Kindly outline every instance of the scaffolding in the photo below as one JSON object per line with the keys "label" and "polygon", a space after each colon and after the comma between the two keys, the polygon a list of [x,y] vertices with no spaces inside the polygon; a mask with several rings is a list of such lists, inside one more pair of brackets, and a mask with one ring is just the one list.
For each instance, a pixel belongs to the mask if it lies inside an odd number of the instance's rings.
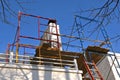
{"label": "scaffolding", "polygon": [[[67,46],[67,43],[62,43],[60,40],[60,38],[61,36],[65,38],[67,37],[68,38],[74,38],[79,39],[78,37],[65,35],[59,33],[58,28],[60,27],[57,27],[57,22],[55,19],[40,17],[42,16],[37,16],[29,14],[26,14],[22,12],[19,12],[18,15],[18,24],[15,37],[14,42],[12,44],[8,44],[7,50],[6,51],[6,55],[10,54],[11,51],[14,52],[15,56],[15,62],[18,63],[19,63],[19,56],[17,55],[22,55],[26,56],[27,53],[30,57],[30,54],[31,50],[34,50],[32,51],[36,53],[32,53],[35,58],[33,58],[31,60],[31,64],[38,64],[42,65],[45,63],[40,63],[45,61],[46,60],[36,58],[37,57],[50,58],[54,59],[58,59],[60,60],[56,62],[58,62],[61,64],[59,65],[54,65],[57,66],[65,67],[65,64],[68,64],[63,62],[65,61],[63,60],[67,60],[72,61],[80,56],[79,55],[78,53],[65,51],[61,49],[63,45]],[[27,27],[25,26],[23,26],[24,20],[25,17],[32,17],[32,19],[37,19],[37,30],[34,32],[37,33],[37,36],[26,35],[23,33],[22,35],[22,31],[23,27]],[[54,33],[47,30],[47,29],[51,27],[50,26],[49,23],[51,22],[56,24],[55,26],[54,26],[56,30],[56,32],[54,32]],[[48,38],[44,38],[44,34],[45,36],[47,35],[51,35],[49,36],[53,35],[56,36],[56,40]],[[22,43],[22,39],[25,39],[25,41],[29,40],[33,40],[29,43]],[[9,62],[9,56],[6,56],[6,62]],[[37,45],[30,44],[33,42],[36,42],[36,41],[38,42]],[[75,47],[79,47],[81,46],[72,45],[68,45],[75,48]],[[51,46],[53,42],[57,46]],[[40,62],[33,62],[36,61],[35,60]],[[23,31],[24,33],[24,30]],[[30,50],[27,50],[28,49]],[[52,60],[51,61],[52,63]]]}
{"label": "scaffolding", "polygon": [[[75,31],[72,31],[71,35],[69,35],[60,34],[59,29],[59,27],[57,27],[57,22],[55,19],[40,17],[42,16],[37,16],[29,14],[26,14],[22,12],[19,12],[18,15],[18,24],[14,41],[12,44],[8,44],[8,46],[6,52],[6,62],[9,62],[9,56],[8,56],[11,51],[15,52],[14,56],[15,58],[15,63],[19,63],[19,55],[23,55],[26,56],[27,53],[30,55],[31,50],[28,50],[28,52],[27,51],[26,49],[31,49],[35,51],[34,56],[33,55],[31,59],[30,57],[30,64],[45,65],[47,64],[59,67],[69,67],[73,68],[73,64],[75,63],[71,63],[73,60],[76,61],[77,65],[75,64],[76,69],[81,70],[83,70],[83,75],[84,75],[88,72],[85,69],[84,65],[83,60],[89,61],[89,62],[93,61],[96,63],[102,58],[106,55],[109,50],[104,48],[101,48],[101,45],[102,43],[109,44],[111,43],[107,41],[106,42],[101,40],[94,40],[84,37],[83,25],[81,23],[77,23],[77,17],[89,20],[91,20],[92,19],[83,18],[85,17],[76,16],[75,23],[74,27],[72,28],[76,28]],[[24,22],[24,20],[22,18],[26,17],[31,17],[37,19],[37,27],[35,33],[37,33],[37,36],[34,36],[34,37],[30,35],[28,36],[21,33],[23,28],[21,27],[27,27],[20,24]],[[89,46],[85,49],[83,42],[86,40],[87,41],[101,43],[100,46]],[[50,26],[49,23],[54,23],[55,31],[54,33],[47,30]],[[21,42],[22,39],[33,40],[33,41],[27,44]],[[63,40],[63,38],[68,38],[69,41],[65,40],[64,39],[65,43],[60,41],[60,36]],[[51,38],[47,36],[50,35],[48,36],[54,35],[56,39],[49,39]],[[39,44],[35,45],[31,44],[32,42],[36,42],[37,40]],[[72,35],[72,34],[76,33],[76,31],[78,35],[76,36]],[[72,47],[73,49],[69,48],[72,50],[70,51],[69,51],[68,47]],[[76,49],[74,48],[78,48],[78,51],[72,51]],[[66,46],[66,51],[64,51],[64,47],[63,46]],[[77,45],[74,44],[75,40],[77,44]],[[56,45],[54,46],[53,47],[53,42]],[[23,57],[23,59],[26,58],[26,57]],[[97,21],[93,20],[91,21],[95,21],[95,22]],[[66,64],[70,64],[69,66]],[[69,44],[72,43],[73,41],[73,44]],[[22,62],[25,63],[25,61]],[[48,62],[50,63],[45,63]],[[56,63],[58,64],[53,64]],[[52,25],[51,27],[53,27]],[[63,49],[61,48],[63,47]],[[99,53],[99,57],[98,55]],[[24,30],[23,31],[24,33]]]}
{"label": "scaffolding", "polygon": [[[20,40],[23,38],[35,40],[41,41],[41,40],[49,42],[54,42],[58,45],[55,47],[59,50],[61,44],[59,42],[58,36],[59,37],[58,33],[57,29],[58,30],[56,26],[56,32],[57,30],[56,34],[51,33],[43,31],[41,29],[44,25],[44,27],[48,27],[48,24],[47,23],[45,24],[40,23],[40,20],[45,20],[47,22],[51,21],[55,21],[56,23],[56,20],[48,18],[46,18],[39,16],[32,15],[23,13],[24,12],[19,12],[18,15],[18,25],[16,33],[15,39],[13,44],[8,44],[8,47],[6,52],[8,55],[8,52],[11,46],[13,51],[14,47],[15,47],[16,51],[16,63],[18,62],[17,58],[18,60],[19,48],[22,47],[25,49],[26,48],[30,48],[35,49],[39,46],[37,45],[38,46],[29,44],[24,44],[20,43]],[[21,20],[23,16],[27,16],[32,17],[38,19],[38,23],[37,21],[38,27],[38,31],[37,34],[38,32],[38,37],[34,37],[28,36],[21,34]],[[56,41],[54,40],[50,40],[41,38],[41,34],[39,34],[42,33],[43,34],[44,33],[53,34],[51,35],[56,35],[57,36],[57,40]]]}

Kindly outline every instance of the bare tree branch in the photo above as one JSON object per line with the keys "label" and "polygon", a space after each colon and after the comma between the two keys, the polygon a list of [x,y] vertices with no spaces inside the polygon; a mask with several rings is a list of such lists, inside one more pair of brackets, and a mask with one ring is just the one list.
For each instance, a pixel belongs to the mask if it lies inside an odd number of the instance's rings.
{"label": "bare tree branch", "polygon": [[4,7],[3,0],[0,0],[2,7],[2,11],[3,15],[2,13],[3,17],[3,21],[7,20],[6,19],[5,14],[5,8]]}
{"label": "bare tree branch", "polygon": [[[26,10],[24,6],[23,7],[22,3],[19,3],[21,2],[17,0],[11,1],[10,0],[9,5],[7,0],[0,0],[0,5],[1,3],[0,7],[1,7],[0,13],[1,11],[0,17],[1,15],[1,20],[6,23],[9,24],[7,23],[11,23],[13,22],[9,20],[9,16],[13,16],[13,19],[15,17],[16,19],[18,11],[21,10],[25,12]],[[25,0],[20,0],[23,1]],[[30,1],[26,1],[28,2]],[[29,3],[25,3],[27,4]],[[14,4],[16,5],[13,5]],[[12,6],[11,7],[11,5],[12,5]],[[13,7],[14,7],[14,8],[13,9]],[[17,11],[16,12],[16,10],[17,10]]]}

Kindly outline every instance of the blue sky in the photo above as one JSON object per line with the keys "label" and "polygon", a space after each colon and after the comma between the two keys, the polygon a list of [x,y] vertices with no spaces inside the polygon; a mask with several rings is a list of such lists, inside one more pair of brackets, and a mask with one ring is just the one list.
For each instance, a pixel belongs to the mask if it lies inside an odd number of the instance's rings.
{"label": "blue sky", "polygon": [[[17,4],[10,5],[16,12],[16,14],[19,10],[26,13],[31,14],[37,15],[50,18],[56,19],[58,24],[60,25],[60,30],[62,34],[70,34],[71,29],[74,21],[74,16],[75,14],[79,14],[80,9],[81,10],[85,10],[90,8],[97,7],[104,3],[104,2],[97,0],[81,0],[83,1],[79,0],[34,0],[36,1],[30,0],[33,2],[31,3],[27,3],[29,4],[23,3],[22,4],[24,8],[25,6],[26,10],[24,11],[20,8],[19,7]],[[0,52],[5,52],[6,48],[8,43],[12,43],[14,39],[15,34],[17,26],[17,18],[12,16],[8,16],[8,20],[9,20],[15,25],[4,24],[6,23],[0,22],[0,28],[1,26],[0,33],[1,31],[0,36]],[[120,32],[119,31],[120,28],[118,27],[120,26],[119,22],[115,21],[113,22],[111,23],[113,24],[108,25],[107,30],[110,37],[117,35],[119,35]],[[30,32],[32,31],[34,27],[28,28],[28,26],[23,28],[21,28],[27,30],[24,32],[28,32],[32,34],[34,32]],[[113,46],[118,53],[119,51],[119,43],[116,43],[114,42]],[[14,0],[11,0],[11,3],[15,3]],[[31,21],[31,25],[33,23],[34,25],[34,21],[32,23]]]}

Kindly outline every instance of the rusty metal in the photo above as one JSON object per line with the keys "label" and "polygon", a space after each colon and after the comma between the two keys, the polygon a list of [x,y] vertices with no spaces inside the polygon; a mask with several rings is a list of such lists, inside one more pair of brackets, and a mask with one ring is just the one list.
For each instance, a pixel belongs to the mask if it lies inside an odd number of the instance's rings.
{"label": "rusty metal", "polygon": [[[45,31],[42,32],[40,28],[42,28],[42,26],[47,27],[48,27],[48,23],[45,24],[41,23],[40,20],[47,20],[45,21],[49,22],[49,20],[52,20],[57,21],[55,20],[50,18],[46,18],[39,16],[32,15],[23,13],[24,12],[19,12],[18,15],[18,26],[16,32],[17,32],[14,43],[12,45],[11,43],[9,47],[14,46],[12,47],[16,47],[15,50],[16,48],[15,52],[16,51],[15,55],[16,53],[16,62],[18,62],[19,48],[21,47],[26,48],[30,48],[35,49],[38,47],[33,45],[28,44],[24,44],[20,43],[20,39],[21,41],[23,37],[24,38],[36,40],[40,41],[41,40],[51,42],[56,42],[58,46],[58,50],[59,48],[59,43],[58,39],[56,40],[58,41],[43,39],[41,38],[41,34],[39,33],[43,32],[41,33],[45,33]],[[20,27],[21,29],[20,23],[21,25],[21,20],[22,16],[27,16],[37,18],[38,20],[37,25],[38,23],[38,31],[35,32],[38,32],[38,37],[34,38],[36,37],[27,36],[19,34],[21,33]],[[57,34],[55,34],[57,37],[58,38],[59,34],[58,36],[58,31],[57,32]],[[7,51],[9,51],[10,47],[8,50],[8,47],[6,52],[7,54],[8,52]],[[53,34],[54,35],[53,33],[47,32],[49,34]],[[57,26],[56,29],[57,30]]]}

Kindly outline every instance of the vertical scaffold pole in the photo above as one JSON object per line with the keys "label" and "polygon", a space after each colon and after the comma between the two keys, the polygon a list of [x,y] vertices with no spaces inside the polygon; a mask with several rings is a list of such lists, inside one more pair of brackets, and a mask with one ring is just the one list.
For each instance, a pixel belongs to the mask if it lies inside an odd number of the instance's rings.
{"label": "vertical scaffold pole", "polygon": [[8,59],[9,54],[10,44],[8,44],[6,52],[6,62],[10,61]]}
{"label": "vertical scaffold pole", "polygon": [[17,30],[17,35],[16,48],[16,63],[18,63],[18,59],[19,49],[19,43],[20,31],[20,22],[22,13],[19,11],[18,16],[18,30],[17,28],[18,32]]}
{"label": "vertical scaffold pole", "polygon": [[38,18],[38,37],[40,40],[40,18]]}

